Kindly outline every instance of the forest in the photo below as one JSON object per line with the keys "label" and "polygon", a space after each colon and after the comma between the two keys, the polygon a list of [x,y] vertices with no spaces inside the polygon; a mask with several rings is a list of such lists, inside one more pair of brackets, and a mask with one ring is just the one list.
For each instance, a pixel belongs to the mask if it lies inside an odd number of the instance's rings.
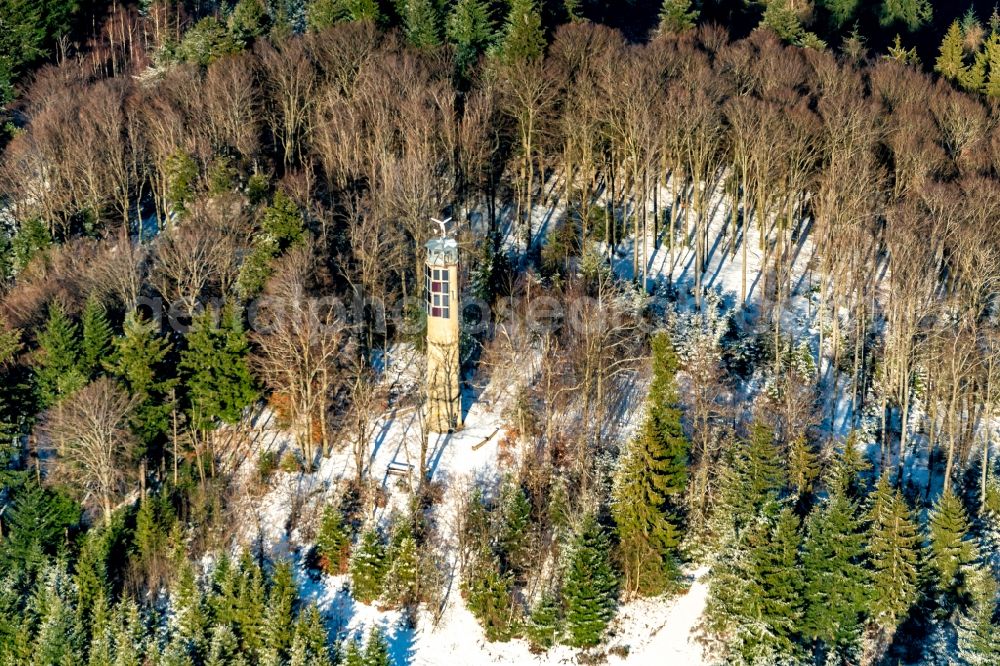
{"label": "forest", "polygon": [[[995,431],[1000,412],[1000,16],[989,8],[942,7],[929,0],[740,2],[549,0],[263,0],[108,3],[0,2],[0,99],[5,103],[0,173],[0,664],[376,666],[459,663],[925,664],[1000,665],[1000,475]],[[424,248],[445,216],[460,250],[462,429],[436,434],[428,423]]]}

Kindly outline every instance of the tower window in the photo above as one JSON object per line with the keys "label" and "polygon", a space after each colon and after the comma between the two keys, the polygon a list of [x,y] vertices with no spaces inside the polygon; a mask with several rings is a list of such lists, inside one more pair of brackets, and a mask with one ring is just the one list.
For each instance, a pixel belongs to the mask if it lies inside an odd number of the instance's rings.
{"label": "tower window", "polygon": [[450,282],[449,269],[433,269],[425,267],[425,283],[426,305],[427,312],[430,316],[446,318],[450,318],[450,300],[449,296]]}

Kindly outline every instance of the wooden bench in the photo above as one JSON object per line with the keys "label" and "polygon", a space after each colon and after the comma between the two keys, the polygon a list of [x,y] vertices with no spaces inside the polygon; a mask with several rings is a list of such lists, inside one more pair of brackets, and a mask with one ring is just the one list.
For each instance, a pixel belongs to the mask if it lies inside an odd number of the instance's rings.
{"label": "wooden bench", "polygon": [[408,463],[400,462],[393,460],[387,465],[387,475],[394,475],[403,477],[408,476],[413,472],[413,465]]}

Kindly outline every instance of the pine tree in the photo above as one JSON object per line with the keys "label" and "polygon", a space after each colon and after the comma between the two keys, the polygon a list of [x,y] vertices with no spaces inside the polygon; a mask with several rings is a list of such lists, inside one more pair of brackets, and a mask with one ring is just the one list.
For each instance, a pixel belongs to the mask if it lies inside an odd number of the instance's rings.
{"label": "pine tree", "polygon": [[694,27],[699,15],[698,10],[692,6],[691,0],[663,0],[659,14],[659,25],[658,29],[660,33],[672,33],[676,34],[684,32]]}
{"label": "pine tree", "polygon": [[386,549],[378,532],[374,529],[369,529],[362,535],[362,539],[351,560],[350,569],[352,588],[352,593],[355,599],[361,603],[370,604],[381,595],[385,580],[386,570]]}
{"label": "pine tree", "polygon": [[143,444],[148,447],[167,431],[171,404],[166,400],[171,390],[176,384],[176,379],[169,378],[166,363],[171,350],[170,342],[159,333],[156,323],[142,318],[133,312],[125,316],[123,335],[114,339],[114,351],[109,361],[104,362],[106,369],[121,381],[128,390],[139,402],[132,415],[130,425]]}
{"label": "pine tree", "polygon": [[[456,65],[459,72],[463,74],[491,44],[494,38],[494,25],[487,3],[482,0],[456,0],[446,20],[445,29],[446,38],[456,47]],[[484,240],[483,248],[493,249],[489,238]],[[491,302],[478,288],[476,294],[485,301]]]}
{"label": "pine tree", "polygon": [[462,592],[469,610],[476,617],[483,629],[488,641],[504,641],[509,639],[513,633],[512,620],[512,582],[512,576],[502,572],[500,565],[496,558],[488,549],[484,548],[476,556],[472,566],[468,566],[462,582]]}
{"label": "pine tree", "polygon": [[364,657],[364,666],[391,666],[392,662],[390,657],[388,644],[380,628],[375,626],[369,633],[367,639]]}
{"label": "pine tree", "polygon": [[987,568],[976,567],[969,575],[969,594],[972,602],[960,612],[956,623],[958,656],[963,664],[970,666],[995,666],[1000,663],[1000,624],[997,620],[998,583]]}
{"label": "pine tree", "polygon": [[845,650],[854,647],[860,638],[861,615],[866,605],[867,576],[862,564],[864,552],[864,538],[858,523],[856,505],[842,492],[836,492],[813,510],[808,519],[805,539],[801,558],[806,606],[801,626],[802,632],[807,638],[820,641],[829,649]]}
{"label": "pine tree", "polygon": [[433,0],[405,0],[403,7],[403,22],[405,34],[410,44],[419,49],[428,49],[440,45],[439,17]]}
{"label": "pine tree", "polygon": [[513,62],[528,60],[536,60],[541,57],[545,47],[545,38],[542,26],[541,16],[535,0],[511,0],[509,11],[506,18],[503,35],[499,44],[499,51],[502,61]]}
{"label": "pine tree", "polygon": [[38,620],[35,635],[32,664],[76,664],[82,662],[80,638],[75,620],[75,600],[77,593],[75,585],[63,562],[46,565],[39,578],[32,598],[29,603],[29,610]]}
{"label": "pine tree", "polygon": [[803,611],[803,580],[798,564],[799,551],[802,540],[797,516],[789,507],[780,510],[770,509],[762,513],[774,519],[762,517],[747,527],[737,543],[730,544],[718,557],[710,579],[710,592],[705,617],[715,633],[723,636],[731,659],[743,663],[793,663],[799,652],[797,639]]}
{"label": "pine tree", "polygon": [[320,614],[315,604],[310,604],[301,614],[296,624],[294,637],[291,649],[290,666],[332,666],[332,661],[328,646],[329,639]]}
{"label": "pine tree", "polygon": [[236,636],[230,626],[222,624],[218,624],[211,629],[211,639],[207,657],[205,661],[206,666],[227,666],[235,657],[238,651],[238,641]]}
{"label": "pine tree", "polygon": [[356,640],[352,638],[347,638],[344,642],[346,646],[341,645],[342,661],[342,666],[365,666],[365,660],[364,655]]}
{"label": "pine tree", "polygon": [[244,408],[252,403],[257,396],[248,362],[249,344],[236,311],[229,305],[222,310],[221,322],[216,327],[211,309],[195,317],[187,337],[187,347],[181,354],[179,367],[189,394],[191,422],[197,428],[208,429],[214,426],[217,419],[232,423],[238,422]]}
{"label": "pine tree", "polygon": [[882,26],[889,26],[895,23],[901,23],[905,25],[908,31],[912,32],[930,21],[932,16],[932,7],[929,0],[883,0],[879,12],[879,21]]}
{"label": "pine tree", "polygon": [[985,49],[975,53],[972,64],[960,75],[959,83],[964,91],[974,94],[979,94],[985,91],[987,73],[988,55]]}
{"label": "pine tree", "polygon": [[963,34],[957,19],[950,26],[941,44],[938,57],[935,63],[935,70],[948,80],[957,81],[963,76],[966,70],[966,66],[963,61],[964,55]]}
{"label": "pine tree", "polygon": [[608,623],[613,617],[617,602],[617,580],[611,564],[610,544],[607,535],[593,516],[587,516],[575,541],[566,574],[564,590],[565,622],[569,645],[576,647],[588,647],[598,644]]}
{"label": "pine tree", "polygon": [[241,558],[236,619],[237,634],[240,640],[240,646],[244,654],[256,661],[263,647],[263,630],[265,623],[266,597],[263,573],[248,551],[244,551]]}
{"label": "pine tree", "polygon": [[185,653],[198,653],[205,645],[208,622],[203,595],[199,587],[193,565],[185,560],[181,567],[176,587],[171,599],[171,605],[173,609],[173,622],[175,631],[185,649]]}
{"label": "pine tree", "polygon": [[267,598],[267,612],[262,632],[264,641],[265,651],[269,651],[281,662],[287,659],[293,638],[295,625],[295,606],[298,595],[295,584],[291,564],[284,559],[275,563]]}
{"label": "pine tree", "polygon": [[966,513],[961,501],[949,486],[938,498],[929,514],[928,525],[928,564],[933,574],[933,581],[935,589],[944,596],[946,601],[954,601],[965,589],[965,579],[970,566],[978,559],[979,554],[970,534],[970,527]]}
{"label": "pine tree", "polygon": [[545,591],[540,597],[531,612],[529,620],[525,628],[526,635],[533,648],[539,650],[547,650],[555,644],[562,630],[559,601],[555,594]]}
{"label": "pine tree", "polygon": [[105,309],[96,296],[92,295],[87,299],[82,315],[82,337],[78,367],[81,373],[88,379],[93,379],[102,367],[102,363],[110,354],[112,335],[112,330],[107,318]]}
{"label": "pine tree", "polygon": [[639,436],[630,443],[619,464],[613,494],[613,512],[620,540],[619,549],[625,565],[627,590],[655,596],[665,590],[677,577],[676,551],[680,541],[680,498],[687,486],[687,466],[690,444],[683,431],[676,384],[678,360],[669,335],[662,331],[653,338],[653,376],[647,400],[648,412]]}
{"label": "pine tree", "polygon": [[871,575],[869,612],[874,622],[884,631],[891,635],[916,601],[918,590],[918,575],[919,537],[913,517],[900,491],[892,488],[886,475],[882,475],[876,486],[866,518],[869,522],[867,545],[868,558],[872,571]]}
{"label": "pine tree", "polygon": [[82,514],[80,506],[67,496],[56,490],[50,490],[32,481],[27,482],[14,494],[12,502],[4,516],[4,526],[7,533],[0,543],[3,564],[13,570],[20,570],[31,573],[43,565],[51,555],[64,555],[70,545],[67,536],[72,534],[81,523]]}
{"label": "pine tree", "polygon": [[834,28],[838,30],[849,23],[854,17],[860,0],[821,0],[821,4],[825,6],[829,14],[831,22]]}
{"label": "pine tree", "polygon": [[985,58],[988,72],[984,89],[985,94],[991,98],[1000,98],[1000,34],[994,31],[986,41],[984,48]]}
{"label": "pine tree", "polygon": [[346,571],[349,560],[350,536],[344,524],[342,514],[336,506],[329,504],[324,509],[317,537],[316,545],[321,567],[324,571],[330,574],[338,574]]}
{"label": "pine tree", "polygon": [[40,361],[35,368],[35,377],[42,406],[51,406],[60,399],[80,388],[87,382],[79,367],[79,356],[78,327],[68,318],[59,301],[51,301],[48,310],[48,318],[45,329],[38,334]]}
{"label": "pine tree", "polygon": [[528,559],[529,551],[529,530],[531,526],[531,504],[526,494],[519,484],[508,478],[501,488],[499,509],[495,514],[499,522],[496,532],[498,536],[498,545],[506,568],[519,572]]}
{"label": "pine tree", "polygon": [[408,529],[395,535],[389,553],[390,565],[386,576],[383,597],[390,606],[407,606],[417,602],[419,566],[416,541]]}
{"label": "pine tree", "polygon": [[791,442],[788,454],[787,473],[789,484],[794,489],[796,497],[800,499],[808,496],[813,490],[813,485],[819,473],[819,468],[816,455],[812,450],[805,436],[798,436]]}

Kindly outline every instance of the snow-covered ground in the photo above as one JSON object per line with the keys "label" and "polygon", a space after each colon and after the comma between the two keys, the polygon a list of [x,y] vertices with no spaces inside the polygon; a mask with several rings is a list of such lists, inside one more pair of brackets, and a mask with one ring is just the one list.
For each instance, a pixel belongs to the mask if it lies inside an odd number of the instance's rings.
{"label": "snow-covered ground", "polygon": [[[383,627],[397,664],[561,664],[577,662],[577,651],[560,645],[543,654],[533,654],[524,640],[490,643],[458,594],[458,581],[454,579],[438,615],[424,609],[411,627],[398,611],[387,611],[355,602],[349,594],[345,575],[311,578],[299,562],[298,577],[304,599],[315,601],[326,616],[331,630],[341,636],[361,636],[374,626]],[[609,629],[607,642],[600,648],[608,663],[692,665],[710,663],[696,634],[707,596],[707,569],[690,571],[690,589],[674,598],[638,600],[623,604]],[[271,555],[298,558],[302,547],[309,546],[308,526],[315,525],[323,505],[337,496],[341,481],[356,474],[350,446],[344,445],[322,460],[313,473],[275,472],[264,494],[246,492],[245,513],[253,518],[239,527],[242,543],[261,544]],[[465,428],[451,435],[431,435],[428,460],[432,480],[442,485],[445,499],[436,509],[445,545],[454,540],[446,519],[469,484],[491,485],[502,476],[499,448],[504,437],[501,414],[511,398],[508,376],[498,372],[477,394],[466,395]],[[765,268],[756,225],[749,225],[746,236],[736,240],[747,244],[745,268],[743,247],[731,241],[727,208],[717,195],[711,202],[705,289],[716,292],[728,310],[738,309],[746,270],[748,315],[755,316]],[[392,404],[374,425],[375,441],[367,473],[387,491],[387,502],[370,517],[373,522],[385,524],[393,513],[407,506],[410,482],[386,471],[393,462],[419,466],[420,420],[414,409]],[[678,242],[672,262],[666,243],[655,249],[652,237],[637,244],[628,239],[615,249],[613,267],[620,278],[631,279],[635,246],[644,247],[650,286],[671,283],[677,295],[676,309],[681,312],[693,310],[693,251]],[[812,244],[805,234],[792,248],[791,292],[783,305],[782,329],[799,343],[804,342],[818,356],[819,335]],[[823,411],[829,415],[824,426],[831,434],[843,434],[854,425],[848,387],[827,363],[819,371],[827,376],[828,395],[834,400]],[[404,395],[420,381],[419,358],[412,349],[398,345],[389,352],[382,379]],[[281,454],[294,446],[288,434],[276,428],[267,412],[256,420],[255,449],[244,456],[248,478],[261,450],[271,450]],[[544,242],[545,233],[565,212],[565,206],[554,199],[560,189],[552,181],[545,186],[546,197],[531,215],[533,242]],[[513,253],[520,247],[521,233],[511,223],[513,212],[508,208],[502,213],[506,247]],[[749,399],[761,386],[753,381],[740,389]],[[664,187],[658,200],[669,201],[669,191]],[[634,422],[635,413],[622,418]]]}

